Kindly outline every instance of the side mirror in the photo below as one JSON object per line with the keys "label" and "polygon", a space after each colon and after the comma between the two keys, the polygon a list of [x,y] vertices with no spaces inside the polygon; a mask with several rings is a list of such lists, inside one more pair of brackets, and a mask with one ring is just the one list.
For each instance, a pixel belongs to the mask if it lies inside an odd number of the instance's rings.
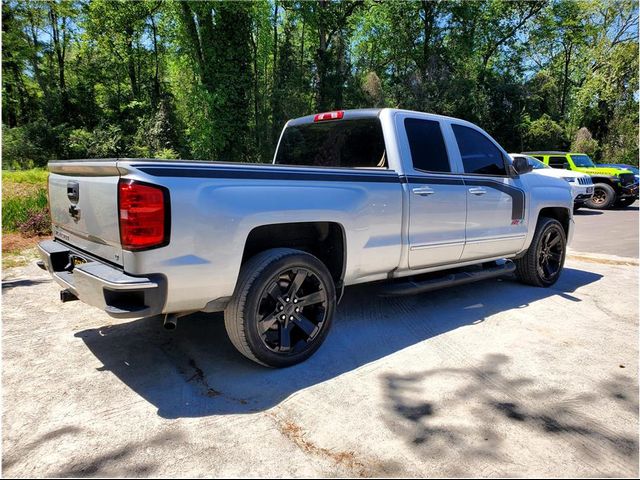
{"label": "side mirror", "polygon": [[532,171],[533,167],[528,161],[525,157],[517,156],[513,161],[513,166],[515,170],[518,174],[524,174]]}

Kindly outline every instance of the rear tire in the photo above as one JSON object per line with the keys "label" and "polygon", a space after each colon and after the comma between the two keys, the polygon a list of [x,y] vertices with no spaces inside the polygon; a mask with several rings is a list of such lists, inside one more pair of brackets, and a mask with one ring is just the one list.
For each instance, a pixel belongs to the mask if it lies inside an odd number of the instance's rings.
{"label": "rear tire", "polygon": [[517,277],[523,283],[540,287],[548,287],[557,282],[562,270],[566,255],[566,236],[562,225],[555,218],[541,217],[538,221],[532,242],[526,253],[521,257],[515,260]]}
{"label": "rear tire", "polygon": [[585,205],[589,208],[601,210],[609,208],[615,204],[617,195],[613,187],[605,183],[596,183],[594,186],[594,192],[592,197],[585,201]]}
{"label": "rear tire", "polygon": [[242,266],[234,294],[224,313],[225,327],[232,343],[241,354],[253,361],[269,367],[286,367],[305,361],[321,346],[331,326],[336,304],[336,296],[334,282],[326,266],[315,256],[299,250],[279,248],[264,251],[253,257]]}

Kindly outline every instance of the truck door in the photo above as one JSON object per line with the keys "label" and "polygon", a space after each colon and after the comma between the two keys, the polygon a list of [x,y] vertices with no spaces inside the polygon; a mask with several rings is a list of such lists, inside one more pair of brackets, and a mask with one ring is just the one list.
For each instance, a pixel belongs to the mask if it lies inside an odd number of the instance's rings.
{"label": "truck door", "polygon": [[449,158],[440,121],[433,119],[398,115],[396,119],[397,130],[400,137],[401,153],[405,160],[406,175],[403,179],[405,188],[408,193],[409,217],[408,235],[409,251],[408,256],[410,269],[417,269],[459,261],[463,250],[465,238],[466,202],[466,189],[461,175],[454,173]]}
{"label": "truck door", "polygon": [[468,126],[452,123],[452,128],[463,164],[467,201],[466,239],[464,250],[461,259],[465,261],[499,256],[516,253],[524,243],[527,229],[525,222],[525,205],[526,197],[519,178],[510,176],[507,168],[508,162],[506,156],[492,140],[479,130]]}

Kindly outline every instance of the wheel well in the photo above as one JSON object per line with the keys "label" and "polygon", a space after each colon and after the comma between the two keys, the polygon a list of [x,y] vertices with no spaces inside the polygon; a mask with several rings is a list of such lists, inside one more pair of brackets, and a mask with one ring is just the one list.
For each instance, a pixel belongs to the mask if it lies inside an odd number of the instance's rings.
{"label": "wheel well", "polygon": [[614,184],[610,178],[604,177],[592,176],[592,181],[594,184],[599,183],[605,183],[607,184],[613,188],[615,188]]}
{"label": "wheel well", "polygon": [[558,220],[561,224],[563,228],[566,236],[568,235],[569,229],[570,213],[568,209],[560,207],[548,207],[542,209],[539,214],[538,218],[545,217],[552,218]]}
{"label": "wheel well", "polygon": [[346,255],[344,231],[340,224],[332,222],[301,222],[297,223],[289,223],[273,224],[256,227],[250,232],[245,245],[242,261],[243,265],[250,258],[262,251],[272,248],[285,247],[299,249],[312,254],[322,261],[327,267],[335,283],[339,287],[342,282],[346,260]]}

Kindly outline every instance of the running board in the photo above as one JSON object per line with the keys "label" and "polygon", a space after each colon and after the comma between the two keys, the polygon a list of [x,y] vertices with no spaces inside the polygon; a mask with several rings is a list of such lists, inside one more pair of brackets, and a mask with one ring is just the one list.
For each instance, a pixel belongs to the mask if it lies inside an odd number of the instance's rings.
{"label": "running board", "polygon": [[510,274],[515,272],[516,266],[511,260],[507,260],[505,263],[488,268],[472,271],[461,271],[436,278],[432,278],[421,281],[407,281],[387,284],[381,287],[380,296],[394,296],[411,295],[435,290],[448,287],[456,286]]}

